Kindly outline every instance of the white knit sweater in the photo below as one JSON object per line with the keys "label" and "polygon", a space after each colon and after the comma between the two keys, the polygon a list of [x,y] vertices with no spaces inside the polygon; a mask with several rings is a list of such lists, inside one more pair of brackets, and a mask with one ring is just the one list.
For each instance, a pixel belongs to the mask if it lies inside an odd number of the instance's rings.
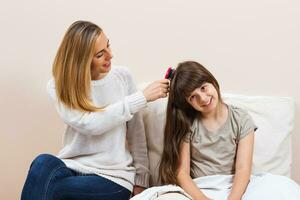
{"label": "white knit sweater", "polygon": [[133,185],[138,185],[148,187],[149,172],[148,167],[148,161],[143,121],[141,115],[138,111],[145,107],[147,103],[144,94],[137,90],[130,73],[126,67],[112,67],[111,71],[103,78],[92,82],[91,87],[92,100],[95,105],[102,107],[106,106],[104,111],[100,112],[85,113],[75,110],[70,110],[57,101],[54,80],[49,81],[47,87],[49,94],[56,103],[57,110],[60,116],[67,125],[64,137],[64,146],[58,155],[70,169],[84,173],[93,173],[109,179],[132,191]]}

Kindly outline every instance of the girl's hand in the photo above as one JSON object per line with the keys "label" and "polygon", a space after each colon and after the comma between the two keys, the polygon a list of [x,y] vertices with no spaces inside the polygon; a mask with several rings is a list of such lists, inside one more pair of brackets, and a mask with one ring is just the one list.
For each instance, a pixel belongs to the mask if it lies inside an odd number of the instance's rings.
{"label": "girl's hand", "polygon": [[201,200],[214,200],[206,196],[199,199],[198,197],[196,200],[198,199]]}
{"label": "girl's hand", "polygon": [[157,99],[167,97],[167,94],[169,90],[169,80],[167,79],[161,79],[163,80],[159,80],[152,83],[145,88],[143,92],[146,98],[147,102],[151,102],[157,100]]}
{"label": "girl's hand", "polygon": [[237,197],[233,195],[229,195],[227,199],[228,200],[241,200],[241,197]]}

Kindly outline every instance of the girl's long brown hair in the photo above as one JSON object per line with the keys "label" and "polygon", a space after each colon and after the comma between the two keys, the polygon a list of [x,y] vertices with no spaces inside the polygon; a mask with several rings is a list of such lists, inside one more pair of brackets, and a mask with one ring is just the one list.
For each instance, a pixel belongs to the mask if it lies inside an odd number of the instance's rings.
{"label": "girl's long brown hair", "polygon": [[196,111],[186,100],[195,89],[207,82],[213,84],[217,91],[219,96],[219,100],[221,103],[221,97],[219,85],[217,81],[209,71],[199,63],[192,61],[188,61],[178,64],[178,65],[171,81],[166,114],[166,123],[164,133],[164,147],[159,169],[159,175],[160,179],[163,184],[176,184],[178,165],[179,167],[179,154],[180,146],[187,134],[191,131],[191,127],[195,119],[200,116],[200,112]]}
{"label": "girl's long brown hair", "polygon": [[102,111],[102,109],[92,104],[90,95],[91,85],[91,66],[96,40],[103,30],[93,23],[86,21],[76,21],[68,29],[57,52],[53,65],[53,74],[55,82],[56,92],[59,101],[63,103],[67,107],[71,109],[75,109],[86,112]]}

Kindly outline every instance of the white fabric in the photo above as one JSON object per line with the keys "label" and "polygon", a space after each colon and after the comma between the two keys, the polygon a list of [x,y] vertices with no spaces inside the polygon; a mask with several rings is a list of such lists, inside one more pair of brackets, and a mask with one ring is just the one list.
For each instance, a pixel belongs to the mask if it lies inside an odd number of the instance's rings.
{"label": "white fabric", "polygon": [[[253,173],[265,172],[269,172],[273,174],[283,175],[289,177],[291,173],[291,135],[293,130],[294,116],[294,102],[293,98],[283,97],[255,96],[236,95],[226,93],[222,95],[225,102],[245,109],[249,112],[258,128],[257,132],[255,134],[255,142],[253,164]],[[148,155],[150,163],[150,171],[151,175],[150,180],[150,185],[159,185],[158,178],[158,168],[163,146],[163,136],[166,113],[167,98],[163,99],[160,99],[149,104],[147,108],[143,110],[143,116],[148,147]],[[139,87],[143,88],[145,84],[140,84]]]}
{"label": "white fabric", "polygon": [[[173,185],[163,185],[165,186],[161,186],[151,187],[145,190],[141,193],[137,195],[130,199],[131,200],[157,200],[162,198],[166,199],[170,199],[174,193],[178,199],[178,195],[179,197],[183,197],[179,199],[187,199],[185,198],[191,199],[191,197],[181,188],[177,186]],[[178,200],[177,198],[176,200]]]}
{"label": "white fabric", "polygon": [[291,149],[291,139],[294,123],[294,118],[295,106],[293,98],[283,97],[253,96],[250,96],[227,94],[223,94],[223,98],[226,103],[229,103],[245,109],[249,112],[258,128],[255,134],[255,141],[253,163],[253,173],[268,172],[275,174],[282,175],[290,177],[291,173],[292,154]]}
{"label": "white fabric", "polygon": [[184,194],[171,192],[172,193],[166,193],[162,195],[155,199],[156,200],[191,200],[191,198],[185,195]]}
{"label": "white fabric", "polygon": [[[265,174],[252,175],[246,191],[243,196],[242,200],[264,200],[268,199],[277,200],[300,200],[300,186],[290,179],[284,176],[276,175],[265,173]],[[230,192],[232,185],[233,175],[215,175],[213,176],[207,176],[195,179],[194,180],[203,193],[208,197],[215,200],[226,200]],[[146,200],[173,199],[175,200],[174,196],[176,196],[176,200],[184,200],[192,198],[179,187],[172,185],[166,185],[164,186],[153,187],[146,190],[138,195],[134,196],[131,200]],[[177,193],[177,195],[173,194]]]}
{"label": "white fabric", "polygon": [[[142,92],[138,92],[130,74],[127,68],[123,67],[113,67],[109,73],[103,78],[99,80],[92,81],[91,86],[91,95],[93,103],[97,106],[106,108],[100,112],[83,112],[69,109],[57,100],[54,80],[50,80],[47,87],[48,92],[56,104],[58,113],[67,126],[64,138],[64,146],[58,155],[69,168],[84,173],[94,173],[109,179],[125,187],[129,190],[132,190],[134,184],[139,181],[138,185],[144,186],[148,186],[148,165],[147,153],[142,116],[136,112],[145,107],[147,102],[145,97]],[[136,168],[137,167],[137,178],[135,179]],[[128,142],[126,146],[126,136]],[[132,153],[129,152],[128,145]],[[147,183],[142,185],[142,182]]]}

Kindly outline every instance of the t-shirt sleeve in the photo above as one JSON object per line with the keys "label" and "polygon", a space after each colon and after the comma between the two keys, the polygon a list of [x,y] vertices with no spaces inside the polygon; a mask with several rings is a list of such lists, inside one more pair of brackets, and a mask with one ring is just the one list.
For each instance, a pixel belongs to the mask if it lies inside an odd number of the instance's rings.
{"label": "t-shirt sleeve", "polygon": [[252,118],[248,112],[246,110],[240,109],[240,123],[239,128],[238,141],[245,137],[246,136],[253,131],[256,131],[257,129],[257,127],[254,122]]}
{"label": "t-shirt sleeve", "polygon": [[184,140],[185,142],[190,143],[192,139],[192,132],[191,131],[189,132],[185,135]]}
{"label": "t-shirt sleeve", "polygon": [[189,132],[185,135],[184,140],[185,142],[190,143],[192,140],[195,132],[197,128],[197,120],[195,120],[191,127]]}

